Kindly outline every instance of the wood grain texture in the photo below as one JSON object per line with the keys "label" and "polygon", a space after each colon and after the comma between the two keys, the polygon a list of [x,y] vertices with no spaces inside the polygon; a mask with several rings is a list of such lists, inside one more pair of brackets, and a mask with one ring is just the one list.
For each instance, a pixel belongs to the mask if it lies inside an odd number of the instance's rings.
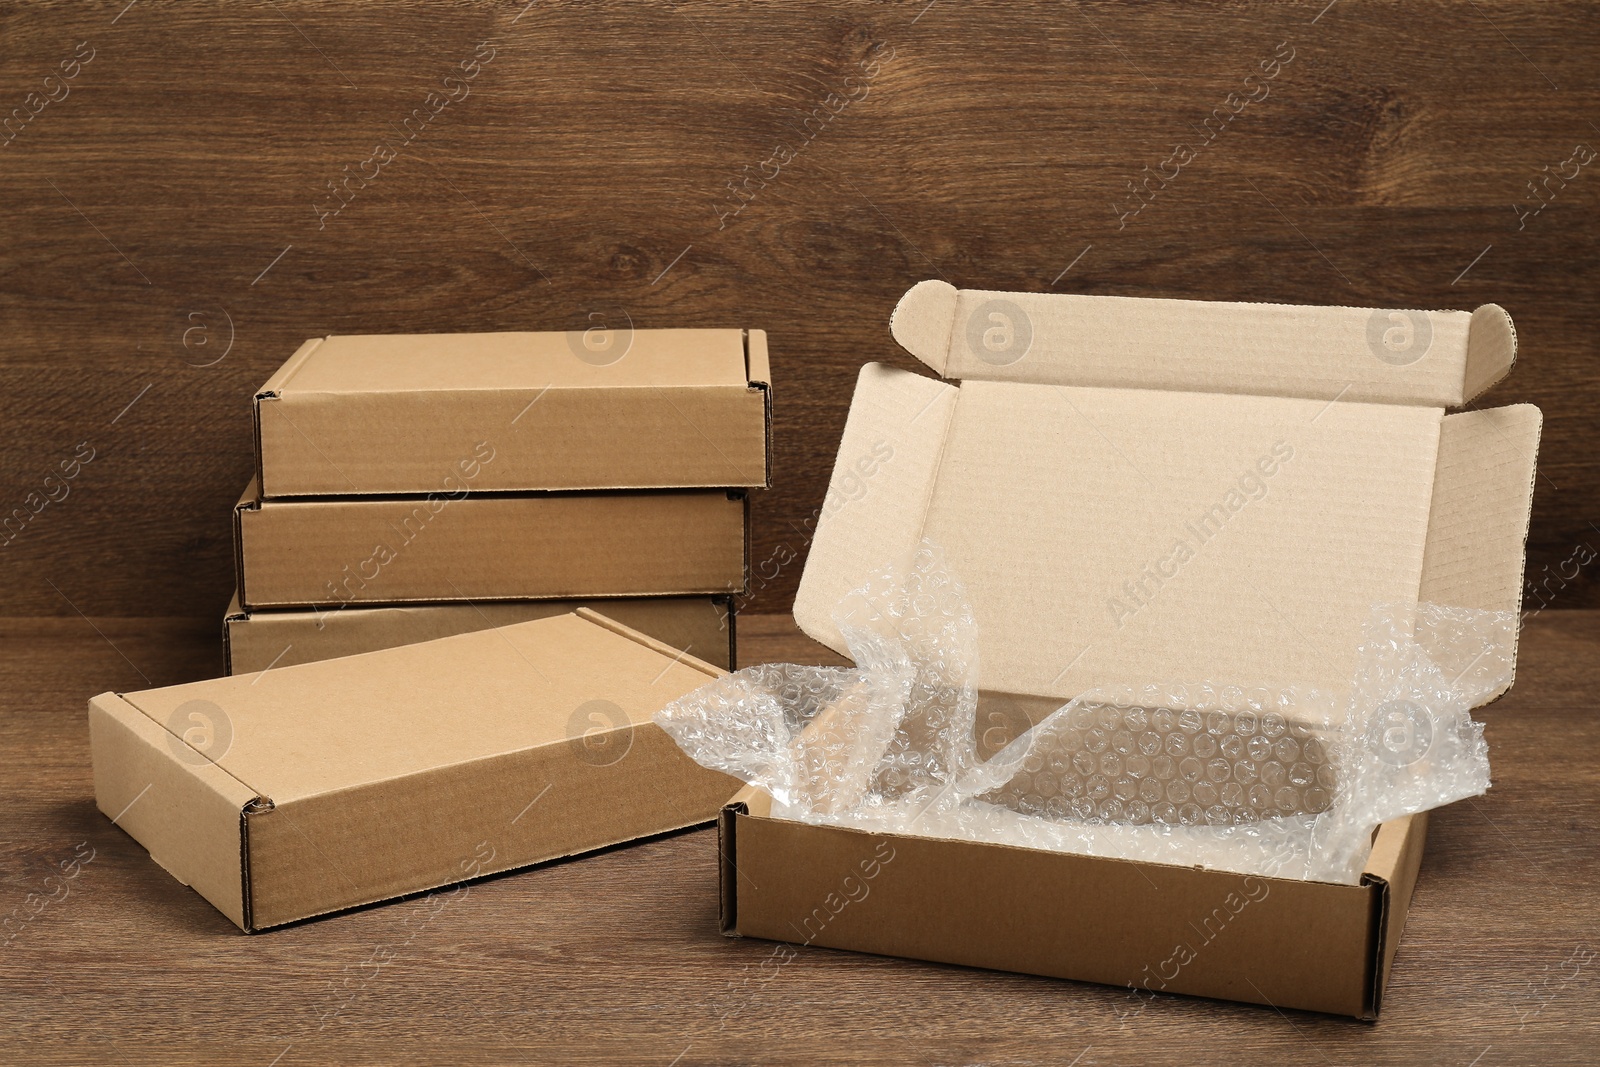
{"label": "wood grain texture", "polygon": [[[1510,695],[1483,711],[1495,774],[1491,793],[1435,812],[1426,857],[1379,1024],[1164,995],[1144,1001],[1113,988],[809,948],[772,974],[769,943],[718,936],[715,832],[705,828],[475,883],[465,895],[410,899],[246,937],[94,809],[84,706],[90,693],[191,680],[221,668],[217,634],[187,621],[59,618],[1,620],[0,741],[8,764],[0,782],[0,916],[14,935],[0,949],[0,1059],[17,1064],[121,1064],[564,1063],[690,1065],[737,1063],[1239,1064],[1244,1063],[1589,1064],[1600,1041],[1596,879],[1600,877],[1600,725],[1592,711],[1600,676],[1600,612],[1565,611],[1535,617],[1523,635],[1518,682]],[[741,619],[742,660],[838,661],[779,617]],[[63,890],[45,880],[77,850],[91,857]],[[27,895],[58,893],[35,914]]]}
{"label": "wood grain texture", "polygon": [[[1529,559],[1553,606],[1600,605],[1591,564],[1600,476],[1593,346],[1600,240],[1593,222],[1600,182],[1589,170],[1539,186],[1548,206],[1521,224],[1515,208],[1582,144],[1600,144],[1594,107],[1600,28],[1588,3],[1041,4],[808,2],[752,8],[738,3],[164,4],[9,4],[0,15],[0,116],[18,107],[0,150],[1,511],[23,506],[82,441],[96,458],[0,552],[0,614],[216,616],[231,585],[228,512],[251,468],[249,396],[304,337],[332,332],[564,329],[592,324],[761,326],[769,331],[775,370],[775,488],[755,505],[756,611],[788,607],[860,363],[914,364],[888,337],[888,313],[908,285],[931,276],[969,287],[1201,298],[1462,308],[1496,300],[1517,318],[1522,354],[1514,376],[1485,402],[1535,401],[1548,418]],[[1182,140],[1203,148],[1133,216],[1131,192]],[[1231,93],[1258,96],[1212,139],[1203,124]],[[1267,82],[1259,66],[1286,42],[1294,58]]]}

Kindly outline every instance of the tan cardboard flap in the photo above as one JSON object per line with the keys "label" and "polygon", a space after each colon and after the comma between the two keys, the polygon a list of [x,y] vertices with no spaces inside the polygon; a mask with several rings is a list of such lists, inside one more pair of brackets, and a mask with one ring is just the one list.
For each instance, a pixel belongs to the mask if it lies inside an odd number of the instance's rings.
{"label": "tan cardboard flap", "polygon": [[241,811],[256,796],[256,792],[210,762],[183,741],[178,732],[215,730],[217,724],[202,706],[185,709],[182,702],[175,703],[162,718],[152,719],[117,695],[106,692],[89,701],[89,722],[96,802],[98,809],[147,848],[155,862],[193,888],[238,925],[248,925],[241,867]]}
{"label": "tan cardboard flap", "polygon": [[1487,610],[1517,610],[1521,597],[1526,543],[1542,417],[1538,407],[1522,404],[1502,408],[1454,413],[1442,419],[1438,466],[1433,493],[1433,507],[1419,599],[1424,601]]}
{"label": "tan cardboard flap", "polygon": [[[260,478],[266,498],[480,491],[764,486],[768,483],[769,385],[764,334],[733,329],[592,331],[583,332],[341,336],[307,344],[257,393],[256,412]],[[762,350],[747,354],[747,342]]]}
{"label": "tan cardboard flap", "polygon": [[242,604],[248,609],[365,603],[738,593],[744,589],[747,545],[746,501],[741,492],[684,490],[591,494],[478,495],[400,499],[371,498],[295,501],[256,501],[253,483],[237,509]]}
{"label": "tan cardboard flap", "polygon": [[1442,406],[1460,406],[1506,375],[1515,357],[1515,334],[1508,314],[1491,304],[1475,312],[1372,309],[962,290],[941,281],[924,281],[908,291],[895,310],[891,331],[903,347],[946,378],[1252,394]]}
{"label": "tan cardboard flap", "polygon": [[[809,635],[845,652],[827,614],[842,595],[889,561],[906,557],[924,534],[944,549],[954,572],[966,583],[978,624],[982,689],[1068,699],[1092,685],[1141,683],[1159,679],[1345,687],[1351,678],[1360,630],[1374,602],[1414,600],[1421,573],[1440,423],[1438,409],[1267,397],[969,382],[959,388],[946,433],[926,415],[913,436],[904,429],[918,393],[932,390],[915,375],[880,368],[862,377],[863,404],[853,406],[835,479],[867,440],[894,440],[896,457],[867,487],[861,508],[823,516],[797,599],[796,618]],[[932,473],[932,496],[917,514]]]}
{"label": "tan cardboard flap", "polygon": [[723,669],[731,669],[734,653],[733,605],[728,597],[644,597],[581,600],[496,601],[395,606],[348,606],[320,611],[272,610],[249,614],[234,606],[225,620],[228,673],[245,673],[356,654],[572,612],[587,606]]}
{"label": "tan cardboard flap", "polygon": [[842,652],[844,643],[831,617],[835,607],[862,579],[908,552],[918,541],[938,471],[939,458],[958,394],[956,387],[874,363],[862,366],[829,487],[794,605],[794,615],[804,630],[814,638]]}

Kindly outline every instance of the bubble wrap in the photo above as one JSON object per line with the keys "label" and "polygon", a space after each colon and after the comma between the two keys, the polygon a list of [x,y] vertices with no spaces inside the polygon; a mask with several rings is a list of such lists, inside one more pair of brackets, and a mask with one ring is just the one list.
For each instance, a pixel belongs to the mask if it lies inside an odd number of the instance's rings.
{"label": "bubble wrap", "polygon": [[1514,662],[1516,615],[1421,604],[1375,606],[1359,647],[1358,665],[1348,693],[1199,682],[1091,689],[1055,711],[985,762],[977,758],[977,630],[967,598],[936,547],[924,541],[907,564],[886,568],[841,603],[834,614],[856,668],[761,665],[721,678],[665,707],[655,719],[692,758],[770,792],[774,816],[886,832],[997,842],[1053,850],[1349,884],[1357,883],[1379,823],[1485,792],[1489,785],[1487,747],[1469,709],[1508,687]]}

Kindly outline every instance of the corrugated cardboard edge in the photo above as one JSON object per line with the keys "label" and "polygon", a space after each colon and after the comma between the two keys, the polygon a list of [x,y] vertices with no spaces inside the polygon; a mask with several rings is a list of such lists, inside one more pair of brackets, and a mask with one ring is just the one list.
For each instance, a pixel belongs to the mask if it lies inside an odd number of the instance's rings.
{"label": "corrugated cardboard edge", "polygon": [[730,671],[738,670],[740,665],[738,660],[737,649],[736,619],[737,615],[737,598],[733,596],[724,596],[714,598],[722,609],[727,631],[728,651],[728,662]]}
{"label": "corrugated cardboard edge", "polygon": [[288,360],[275,371],[264,385],[257,390],[252,403],[255,460],[254,484],[261,485],[264,481],[264,472],[261,461],[262,451],[262,404],[267,401],[279,399],[284,388],[311,355],[323,342],[326,338],[313,338],[305,341]]}
{"label": "corrugated cardboard edge", "polygon": [[223,617],[222,628],[224,659],[224,673],[229,676],[233,674],[232,635],[233,623],[247,621],[250,617],[241,606],[239,591],[236,587]]}
{"label": "corrugated cardboard edge", "polygon": [[1372,940],[1373,956],[1367,987],[1367,1003],[1363,1019],[1376,1020],[1408,914],[1426,843],[1429,813],[1425,811],[1383,824],[1378,832],[1361,878],[1361,885],[1379,888]]}
{"label": "corrugated cardboard edge", "polygon": [[239,605],[247,604],[249,600],[246,588],[246,570],[244,565],[242,515],[245,511],[260,509],[259,475],[252,477],[233,510],[233,525],[234,557],[236,580],[234,598]]}
{"label": "corrugated cardboard edge", "polygon": [[1508,312],[1497,304],[1485,304],[1473,311],[1469,328],[1467,356],[1462,392],[1462,403],[1469,402],[1509,375],[1517,356],[1517,342],[1514,324]]}
{"label": "corrugated cardboard edge", "polygon": [[948,364],[958,295],[956,287],[942,280],[926,280],[916,284],[903,295],[891,315],[890,326],[892,336],[902,347],[943,377]]}
{"label": "corrugated cardboard edge", "polygon": [[753,803],[764,814],[770,811],[770,797],[757,787],[746,785],[727,802],[719,813],[717,821],[719,909],[719,931],[725,937],[742,937],[738,930],[737,919],[737,882],[738,874],[736,821],[738,817],[750,815]]}
{"label": "corrugated cardboard edge", "polygon": [[744,333],[746,349],[747,379],[749,389],[759,391],[763,397],[765,488],[770,488],[772,483],[772,410],[771,375],[766,331],[758,329],[746,329]]}
{"label": "corrugated cardboard edge", "polygon": [[951,384],[870,362],[861,368],[829,486],[860,476],[866,484],[862,496],[833,506],[825,505],[817,523],[793,609],[796,622],[808,636],[845,655],[846,645],[831,616],[837,604],[872,573],[912,550],[918,542],[932,496],[959,389]]}
{"label": "corrugated cardboard edge", "polygon": [[[99,810],[147,849],[152,859],[184,884],[190,886],[244,931],[252,928],[244,814],[254,805],[269,803],[115,693],[104,693],[89,700],[88,711],[96,802]],[[176,758],[180,749],[194,754],[193,760]]]}
{"label": "corrugated cardboard edge", "polygon": [[[954,341],[955,321],[961,290],[943,280],[927,280],[917,283],[903,295],[891,315],[891,333],[897,343],[939,375],[947,378]],[[1508,375],[1516,359],[1516,334],[1510,315],[1499,305],[1487,304],[1470,313],[1462,382],[1450,401],[1452,407],[1468,403]],[[994,292],[994,297],[1031,300],[1066,299],[1110,299],[1128,302],[1131,315],[1140,298],[1079,296],[1073,294]],[[1322,312],[1349,311],[1348,306],[1288,305],[1264,302],[1228,302],[1294,310],[1306,318]],[[1184,301],[1196,305],[1213,305],[1213,301]]]}

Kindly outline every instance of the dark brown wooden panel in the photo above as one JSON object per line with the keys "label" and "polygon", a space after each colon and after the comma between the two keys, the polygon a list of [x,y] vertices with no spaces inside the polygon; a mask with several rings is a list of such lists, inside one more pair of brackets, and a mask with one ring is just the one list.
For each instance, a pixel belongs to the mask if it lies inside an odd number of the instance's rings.
{"label": "dark brown wooden panel", "polygon": [[[96,458],[0,552],[0,613],[217,615],[231,585],[228,512],[250,470],[249,395],[305,336],[334,332],[571,328],[598,311],[645,326],[754,325],[770,331],[776,381],[776,488],[757,503],[755,553],[764,571],[754,610],[783,611],[793,593],[810,518],[821,503],[857,367],[872,358],[912,366],[887,335],[887,317],[901,291],[926,276],[972,287],[1204,298],[1465,308],[1496,300],[1516,317],[1522,346],[1516,374],[1485,402],[1536,401],[1548,417],[1530,553],[1532,574],[1551,567],[1551,606],[1600,605],[1586,545],[1600,546],[1593,334],[1600,261],[1595,167],[1550,183],[1544,210],[1520,222],[1515,206],[1581,144],[1600,147],[1600,23],[1587,3],[1221,4],[795,3],[132,4],[12,4],[0,13],[0,113],[55,95],[0,148],[0,512],[18,507],[84,441]],[[1169,158],[1176,142],[1203,144],[1196,156],[1133,216],[1128,185]],[[1200,132],[1231,92],[1256,96],[1214,139]],[[338,216],[328,185],[359,173]],[[1293,53],[1266,81],[1260,63]],[[456,97],[433,116],[429,92]]]}

